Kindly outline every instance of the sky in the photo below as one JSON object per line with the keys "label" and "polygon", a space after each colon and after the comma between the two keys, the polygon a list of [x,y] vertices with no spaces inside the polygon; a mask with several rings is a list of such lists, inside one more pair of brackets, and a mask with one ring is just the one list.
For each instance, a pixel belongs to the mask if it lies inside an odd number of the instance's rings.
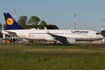
{"label": "sky", "polygon": [[103,27],[103,18],[105,18],[105,0],[0,0],[0,21],[4,26],[5,22],[5,21],[3,13],[7,12],[11,14],[11,16],[15,17],[14,16],[14,10],[12,9],[19,9],[16,12],[16,20],[18,20],[20,16],[27,16],[29,20],[31,16],[36,16],[40,18],[40,19],[45,21],[48,24],[56,25],[60,28],[58,29],[74,29],[74,14],[76,14],[76,29],[83,30],[91,29],[92,30],[101,31],[101,30]]}

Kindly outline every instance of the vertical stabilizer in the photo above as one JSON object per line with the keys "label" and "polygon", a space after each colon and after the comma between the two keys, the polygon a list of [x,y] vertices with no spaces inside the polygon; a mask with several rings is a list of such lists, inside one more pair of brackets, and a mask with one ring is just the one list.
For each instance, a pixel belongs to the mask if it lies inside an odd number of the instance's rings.
{"label": "vertical stabilizer", "polygon": [[8,30],[13,30],[22,29],[24,29],[20,27],[17,23],[12,17],[9,13],[4,13],[5,20],[7,27]]}

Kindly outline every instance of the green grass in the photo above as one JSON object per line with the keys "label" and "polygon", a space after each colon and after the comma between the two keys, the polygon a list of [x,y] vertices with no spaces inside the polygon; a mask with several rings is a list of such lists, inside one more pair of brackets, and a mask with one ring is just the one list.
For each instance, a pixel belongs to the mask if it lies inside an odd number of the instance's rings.
{"label": "green grass", "polygon": [[43,53],[27,52],[13,52],[15,53],[9,52],[10,53],[4,52],[6,53],[0,53],[0,70],[58,70],[58,69],[62,70],[77,69],[77,70],[86,69],[91,70],[89,69],[94,70],[92,69],[96,70],[105,69],[105,56],[104,56],[105,54],[100,53],[96,54],[95,53],[91,54],[78,53],[79,54],[75,53]]}
{"label": "green grass", "polygon": [[52,45],[45,44],[43,45],[45,46],[41,46],[44,44],[39,45],[34,44],[30,43],[32,44],[21,44],[9,43],[11,44],[4,43],[0,43],[0,70],[105,70],[105,46],[103,45],[87,46],[81,45],[83,44],[79,45],[74,45],[70,46],[66,45],[67,46],[59,45],[54,46]]}

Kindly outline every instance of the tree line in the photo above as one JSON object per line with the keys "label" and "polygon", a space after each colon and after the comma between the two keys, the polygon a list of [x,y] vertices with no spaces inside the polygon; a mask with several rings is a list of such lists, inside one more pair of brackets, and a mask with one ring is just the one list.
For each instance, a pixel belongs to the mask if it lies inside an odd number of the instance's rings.
{"label": "tree line", "polygon": [[[39,29],[44,29],[44,27],[47,27],[48,29],[54,29],[52,24],[47,24],[44,20],[40,20],[40,18],[36,16],[31,16],[31,18],[29,20],[27,20],[28,19],[27,16],[20,16],[19,19],[17,22],[20,25],[20,27],[24,28],[24,29],[39,28]],[[6,24],[3,25],[4,30],[7,30]],[[2,26],[2,23],[1,26]],[[28,22],[27,21],[28,21]]]}

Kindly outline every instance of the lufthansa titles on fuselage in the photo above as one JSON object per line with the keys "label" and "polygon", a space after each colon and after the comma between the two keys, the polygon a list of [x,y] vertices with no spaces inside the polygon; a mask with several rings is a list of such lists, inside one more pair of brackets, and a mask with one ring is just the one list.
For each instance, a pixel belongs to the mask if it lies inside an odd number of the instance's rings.
{"label": "lufthansa titles on fuselage", "polygon": [[77,30],[75,31],[71,31],[71,33],[90,33],[87,31],[81,31]]}

